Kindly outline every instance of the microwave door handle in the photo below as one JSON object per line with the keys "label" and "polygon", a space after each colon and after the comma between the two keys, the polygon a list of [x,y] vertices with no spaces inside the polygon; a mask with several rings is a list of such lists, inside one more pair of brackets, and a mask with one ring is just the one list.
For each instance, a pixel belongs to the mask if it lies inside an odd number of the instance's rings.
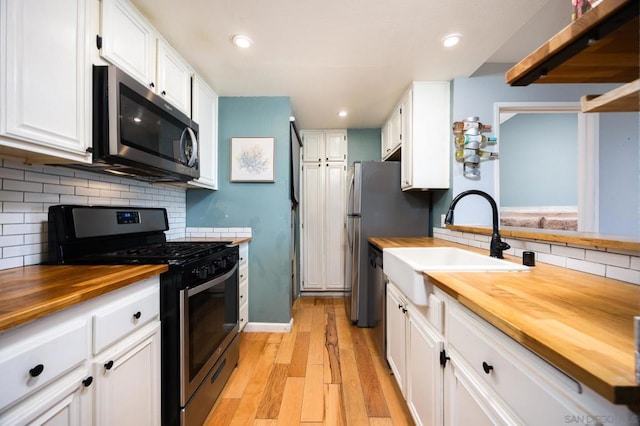
{"label": "microwave door handle", "polygon": [[185,152],[185,137],[186,133],[188,133],[193,145],[193,149],[192,150],[191,155],[187,162],[187,166],[192,167],[195,165],[198,155],[198,144],[196,136],[192,129],[188,126],[182,134],[181,139],[181,143],[182,151]]}

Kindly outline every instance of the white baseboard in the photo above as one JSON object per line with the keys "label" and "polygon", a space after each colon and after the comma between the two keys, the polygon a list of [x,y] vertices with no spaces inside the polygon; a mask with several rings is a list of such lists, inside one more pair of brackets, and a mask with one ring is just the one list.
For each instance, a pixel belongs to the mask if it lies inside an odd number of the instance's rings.
{"label": "white baseboard", "polygon": [[289,323],[274,323],[252,322],[248,322],[245,326],[243,330],[245,332],[259,332],[282,333],[287,333],[291,332],[293,324],[293,319],[292,317]]}

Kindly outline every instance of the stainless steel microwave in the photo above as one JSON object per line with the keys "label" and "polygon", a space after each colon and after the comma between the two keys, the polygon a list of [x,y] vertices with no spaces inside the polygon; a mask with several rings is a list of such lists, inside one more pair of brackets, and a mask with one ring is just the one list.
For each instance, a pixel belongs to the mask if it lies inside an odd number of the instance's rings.
{"label": "stainless steel microwave", "polygon": [[187,116],[144,85],[113,65],[93,67],[93,162],[92,169],[120,176],[130,177],[148,181],[172,182],[193,180],[199,177],[199,164],[198,125]]}

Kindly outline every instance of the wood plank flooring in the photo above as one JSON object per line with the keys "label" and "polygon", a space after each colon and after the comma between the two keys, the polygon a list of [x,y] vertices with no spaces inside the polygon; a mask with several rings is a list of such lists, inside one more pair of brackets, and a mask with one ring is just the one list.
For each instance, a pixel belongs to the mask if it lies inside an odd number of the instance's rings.
{"label": "wood plank flooring", "polygon": [[239,363],[205,422],[205,426],[239,425],[268,426],[279,425],[352,425],[357,426],[414,425],[400,391],[387,365],[377,353],[371,330],[355,327],[347,320],[342,298],[301,297],[293,304],[294,323],[292,333],[241,333]]}

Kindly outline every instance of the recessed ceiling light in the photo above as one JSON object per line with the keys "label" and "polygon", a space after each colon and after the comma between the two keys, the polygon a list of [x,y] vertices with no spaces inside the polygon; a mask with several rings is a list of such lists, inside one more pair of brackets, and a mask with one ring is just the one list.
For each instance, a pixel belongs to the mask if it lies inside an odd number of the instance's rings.
{"label": "recessed ceiling light", "polygon": [[347,112],[347,111],[342,110],[344,111],[339,111],[338,114],[339,117],[346,117],[348,113]]}
{"label": "recessed ceiling light", "polygon": [[456,45],[460,42],[462,38],[462,34],[453,33],[455,34],[450,34],[446,36],[442,39],[443,46],[447,48],[452,47]]}
{"label": "recessed ceiling light", "polygon": [[241,48],[249,48],[253,43],[253,42],[249,37],[242,35],[238,34],[233,36],[232,39],[233,44]]}

